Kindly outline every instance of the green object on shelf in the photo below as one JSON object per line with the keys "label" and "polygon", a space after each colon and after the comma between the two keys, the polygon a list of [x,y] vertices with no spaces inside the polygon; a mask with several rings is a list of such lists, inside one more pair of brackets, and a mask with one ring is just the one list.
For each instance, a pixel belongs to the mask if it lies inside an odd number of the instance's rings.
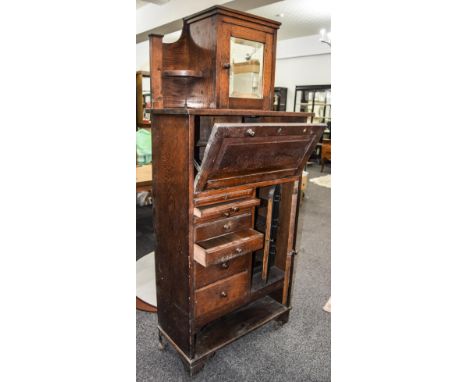
{"label": "green object on shelf", "polygon": [[139,129],[136,134],[136,139],[137,161],[137,165],[145,165],[151,163],[152,156],[151,133],[148,129]]}

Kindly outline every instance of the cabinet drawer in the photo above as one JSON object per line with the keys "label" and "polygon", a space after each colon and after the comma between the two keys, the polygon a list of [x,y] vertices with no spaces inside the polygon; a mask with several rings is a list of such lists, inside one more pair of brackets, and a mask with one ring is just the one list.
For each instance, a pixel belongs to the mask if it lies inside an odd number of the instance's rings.
{"label": "cabinet drawer", "polygon": [[226,234],[232,232],[252,227],[252,215],[249,213],[240,215],[228,218],[212,221],[195,226],[195,241],[202,241],[211,238]]}
{"label": "cabinet drawer", "polygon": [[248,269],[249,263],[248,255],[244,255],[221,263],[206,267],[203,266],[195,262],[195,289],[198,289],[222,279],[226,278],[233,275],[244,271]]}
{"label": "cabinet drawer", "polygon": [[249,272],[245,271],[204,287],[195,291],[195,315],[198,317],[217,311],[221,314],[232,307],[237,302],[241,302],[248,292],[249,288]]}
{"label": "cabinet drawer", "polygon": [[233,200],[246,198],[255,196],[255,189],[243,189],[241,190],[237,190],[228,192],[205,196],[200,196],[194,199],[194,205],[197,207],[201,206],[205,206],[209,204],[225,202]]}
{"label": "cabinet drawer", "polygon": [[198,208],[194,208],[195,222],[199,222],[203,221],[216,219],[228,217],[242,214],[250,211],[251,208],[260,204],[260,200],[256,198],[248,198],[235,201],[217,204]]}
{"label": "cabinet drawer", "polygon": [[199,242],[194,245],[194,260],[206,267],[210,265],[221,263],[249,252],[252,252],[263,248],[263,234],[252,229],[243,230],[220,236]]}

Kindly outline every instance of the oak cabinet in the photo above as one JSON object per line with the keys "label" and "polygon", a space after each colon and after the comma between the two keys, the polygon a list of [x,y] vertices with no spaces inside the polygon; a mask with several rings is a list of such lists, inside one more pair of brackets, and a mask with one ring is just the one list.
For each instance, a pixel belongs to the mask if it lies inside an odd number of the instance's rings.
{"label": "oak cabinet", "polygon": [[308,123],[312,113],[271,112],[272,101],[277,22],[218,6],[184,19],[182,38],[172,44],[162,44],[162,36],[150,36],[152,110],[151,119],[153,146],[153,185],[156,274],[158,310],[158,333],[161,347],[167,341],[176,349],[191,375],[198,372],[217,349],[273,320],[287,322],[291,305],[291,289],[293,274],[298,203],[298,189],[304,165],[322,135],[325,125]]}

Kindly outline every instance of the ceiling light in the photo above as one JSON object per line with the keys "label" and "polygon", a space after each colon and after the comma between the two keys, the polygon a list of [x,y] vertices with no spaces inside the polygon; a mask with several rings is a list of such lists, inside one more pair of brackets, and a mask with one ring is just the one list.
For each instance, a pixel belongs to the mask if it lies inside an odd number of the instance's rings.
{"label": "ceiling light", "polygon": [[331,32],[326,33],[326,29],[321,29],[320,32],[320,42],[324,43],[330,46],[331,48]]}

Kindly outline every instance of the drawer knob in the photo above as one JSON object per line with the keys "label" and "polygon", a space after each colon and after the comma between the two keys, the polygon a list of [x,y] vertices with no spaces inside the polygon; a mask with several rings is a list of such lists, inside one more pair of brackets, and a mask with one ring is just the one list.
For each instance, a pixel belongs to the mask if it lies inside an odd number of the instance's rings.
{"label": "drawer knob", "polygon": [[225,217],[229,217],[230,216],[230,212],[226,211],[228,212],[224,212],[223,214]]}
{"label": "drawer knob", "polygon": [[241,253],[242,252],[242,248],[236,248],[235,251],[237,253]]}
{"label": "drawer knob", "polygon": [[239,207],[233,207],[230,209],[234,212],[235,212],[239,211]]}
{"label": "drawer knob", "polygon": [[224,269],[228,269],[229,267],[229,262],[227,261],[222,263],[221,262],[221,267]]}
{"label": "drawer knob", "polygon": [[223,291],[220,293],[220,295],[221,297],[226,298],[227,296],[227,292]]}
{"label": "drawer knob", "polygon": [[231,228],[231,224],[228,223],[223,225],[224,230],[229,230]]}
{"label": "drawer knob", "polygon": [[255,136],[255,131],[251,129],[249,129],[245,132],[250,136]]}

